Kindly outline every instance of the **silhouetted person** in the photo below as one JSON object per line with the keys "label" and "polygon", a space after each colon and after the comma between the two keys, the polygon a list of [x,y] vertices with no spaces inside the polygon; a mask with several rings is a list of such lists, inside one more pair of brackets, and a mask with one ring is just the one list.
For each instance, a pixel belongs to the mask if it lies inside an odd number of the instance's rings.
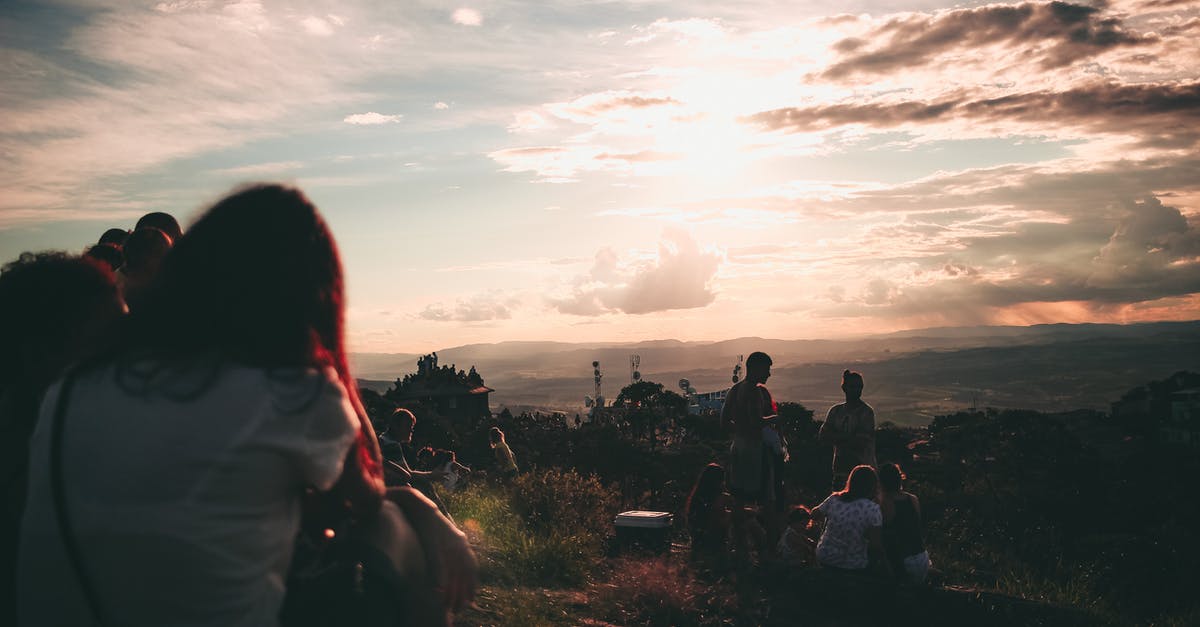
{"label": "silhouetted person", "polygon": [[506,440],[504,432],[497,427],[492,427],[489,431],[489,441],[494,453],[498,471],[500,475],[506,478],[513,478],[518,472],[518,467],[513,454]]}
{"label": "silhouetted person", "polygon": [[115,244],[109,243],[102,243],[91,246],[84,254],[84,257],[93,259],[105,265],[111,272],[115,272],[123,266],[124,262],[124,256],[121,247]]}
{"label": "silhouetted person", "polygon": [[124,257],[124,263],[117,273],[117,281],[126,302],[132,311],[137,311],[146,292],[155,281],[165,258],[172,247],[173,241],[165,232],[156,228],[145,227],[134,231],[130,236],[122,250]]}
{"label": "silhouetted person", "polygon": [[[727,482],[734,501],[733,518],[735,549],[744,552],[747,534],[745,509],[747,505],[760,504],[769,522],[776,521],[774,504],[775,492],[771,466],[763,438],[763,428],[771,424],[775,417],[774,405],[765,385],[770,376],[771,358],[763,352],[754,352],[746,359],[746,377],[729,389],[721,413],[721,419],[726,428],[734,431],[727,471]],[[770,525],[771,541],[776,537],[777,529]]]}
{"label": "silhouetted person", "polygon": [[721,559],[726,551],[731,521],[732,498],[726,490],[726,474],[724,468],[716,463],[709,463],[700,473],[688,496],[686,503],[686,527],[691,538],[691,547],[694,557],[701,559]]}
{"label": "silhouetted person", "polygon": [[378,438],[385,465],[385,477],[388,486],[409,486],[418,490],[435,504],[440,512],[449,518],[449,512],[434,485],[445,480],[445,473],[441,471],[420,470],[412,467],[408,462],[404,447],[411,444],[417,420],[414,414],[409,409],[399,408],[393,412],[388,422],[388,430]]}
{"label": "silhouetted person", "polygon": [[182,230],[178,222],[172,215],[162,212],[152,212],[141,217],[136,224],[134,231],[144,228],[156,228],[166,233],[172,242],[176,241],[182,236]]}
{"label": "silhouetted person", "polygon": [[119,248],[123,247],[131,232],[118,228],[110,228],[104,232],[98,240],[98,244],[113,244]]}
{"label": "silhouetted person", "polygon": [[776,547],[776,558],[785,566],[794,568],[807,566],[813,563],[815,559],[814,547],[808,531],[812,516],[810,510],[802,505],[796,505],[789,510],[786,517],[787,526],[783,531]]}
{"label": "silhouetted person", "polygon": [[0,361],[0,475],[3,481],[3,502],[0,517],[0,624],[14,624],[16,619],[14,606],[16,550],[20,517],[24,507],[29,453],[28,446],[45,388],[73,362],[86,357],[104,345],[124,309],[111,272],[93,260],[69,256],[64,253],[26,253],[0,271],[0,346],[4,346],[4,359]]}
{"label": "silhouetted person", "polygon": [[[378,444],[347,364],[344,336],[344,284],[340,260],[331,233],[313,205],[297,189],[255,185],[230,196],[213,206],[179,242],[163,267],[162,280],[132,318],[117,350],[78,369],[65,383],[49,388],[40,421],[46,425],[63,402],[61,470],[66,479],[62,499],[73,520],[65,532],[79,540],[81,569],[69,560],[54,508],[49,477],[49,429],[38,429],[31,443],[30,487],[19,556],[20,619],[24,625],[125,624],[278,625],[298,530],[304,521],[305,538],[351,513],[414,587],[431,567],[448,605],[455,606],[471,597],[474,560],[463,536],[420,494],[405,489],[388,498],[404,510],[386,504]],[[83,582],[90,582],[97,604],[86,602]],[[430,585],[423,596],[435,599]]]}
{"label": "silhouetted person", "polygon": [[836,490],[844,484],[851,470],[859,465],[876,466],[875,443],[875,417],[873,409],[861,399],[865,383],[861,374],[850,370],[844,370],[841,387],[845,395],[846,401],[831,408],[818,434],[818,441],[834,446],[832,489]]}
{"label": "silhouetted person", "polygon": [[883,540],[886,552],[893,570],[902,580],[912,583],[924,583],[932,563],[923,543],[922,519],[920,503],[917,497],[903,489],[904,474],[897,464],[888,463],[880,466],[879,475],[881,488],[880,502],[883,518]]}

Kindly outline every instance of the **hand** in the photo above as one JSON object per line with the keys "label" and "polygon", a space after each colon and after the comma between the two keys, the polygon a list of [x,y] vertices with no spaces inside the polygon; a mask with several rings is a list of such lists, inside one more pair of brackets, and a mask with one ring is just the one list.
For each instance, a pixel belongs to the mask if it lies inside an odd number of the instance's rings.
{"label": "hand", "polygon": [[407,488],[389,490],[388,497],[400,507],[416,532],[432,574],[445,607],[453,611],[458,611],[473,599],[478,585],[477,561],[465,535],[439,512],[433,503],[415,490]]}

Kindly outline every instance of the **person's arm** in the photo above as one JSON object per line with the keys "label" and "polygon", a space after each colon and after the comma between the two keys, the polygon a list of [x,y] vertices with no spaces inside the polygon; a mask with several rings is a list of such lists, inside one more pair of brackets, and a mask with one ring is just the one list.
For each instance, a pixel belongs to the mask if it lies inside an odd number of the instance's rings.
{"label": "person's arm", "polygon": [[381,462],[378,456],[378,446],[374,447],[374,458],[368,442],[375,440],[369,421],[363,421],[366,425],[364,431],[370,431],[369,436],[361,432],[347,454],[341,476],[333,488],[336,494],[346,501],[355,516],[369,516],[378,510],[386,490]]}
{"label": "person's arm", "polygon": [[434,503],[413,488],[392,488],[388,492],[387,497],[399,507],[416,532],[446,607],[457,612],[473,599],[478,585],[478,566],[476,558],[464,533],[442,515]]}
{"label": "person's arm", "polygon": [[728,390],[722,406],[720,416],[721,427],[727,430],[732,430],[735,419],[735,411],[734,409],[738,386],[736,384]]}
{"label": "person's arm", "polygon": [[836,408],[831,408],[828,412],[825,420],[819,430],[818,435],[818,441],[827,445],[841,445],[844,439],[844,435],[832,424]]}

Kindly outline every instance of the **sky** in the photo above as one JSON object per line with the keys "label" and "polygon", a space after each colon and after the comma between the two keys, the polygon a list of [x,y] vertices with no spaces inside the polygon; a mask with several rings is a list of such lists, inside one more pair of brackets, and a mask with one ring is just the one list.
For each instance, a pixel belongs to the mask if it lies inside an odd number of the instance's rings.
{"label": "sky", "polygon": [[715,340],[735,337],[828,338],[937,326],[1200,319],[1200,0],[1118,0],[1075,4],[1063,2],[806,1],[672,2],[649,0],[294,2],[192,0],[129,2],[5,0],[0,12],[0,261],[43,248],[81,252],[111,226],[130,228],[143,213],[166,210],[186,225],[241,183],[279,180],[302,188],[323,212],[340,246],[348,280],[348,333],[352,351],[409,352],[504,340],[632,341],[656,339]]}

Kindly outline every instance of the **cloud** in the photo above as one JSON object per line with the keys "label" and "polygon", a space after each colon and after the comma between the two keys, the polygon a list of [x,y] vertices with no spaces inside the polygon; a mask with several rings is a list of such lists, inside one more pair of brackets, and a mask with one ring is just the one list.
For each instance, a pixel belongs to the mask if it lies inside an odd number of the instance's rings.
{"label": "cloud", "polygon": [[314,16],[307,16],[300,21],[305,31],[312,35],[321,36],[329,36],[333,34],[333,28],[330,22],[333,20],[327,21],[322,18]]}
{"label": "cloud", "polygon": [[393,123],[399,122],[403,116],[399,114],[385,115],[372,111],[364,113],[348,115],[342,121],[346,123],[356,125],[375,125]]}
{"label": "cloud", "polygon": [[478,294],[466,299],[459,299],[453,306],[448,307],[441,303],[432,303],[416,315],[421,319],[439,322],[479,322],[512,319],[512,310],[518,307],[520,303],[519,299],[511,296],[506,296],[502,291],[490,291],[485,293]]}
{"label": "cloud", "polygon": [[483,19],[481,13],[475,9],[467,8],[458,8],[453,13],[451,17],[453,22],[460,25],[471,26],[481,26]]}
{"label": "cloud", "polygon": [[594,316],[619,312],[636,315],[678,309],[704,308],[715,300],[716,294],[710,285],[721,262],[718,253],[702,250],[686,232],[678,229],[669,229],[664,232],[656,259],[624,264],[610,247],[598,251],[588,274],[578,277],[569,295],[548,299],[551,306],[562,313],[581,316]]}
{"label": "cloud", "polygon": [[300,169],[305,166],[304,162],[298,161],[278,161],[252,164],[214,170],[214,174],[233,177],[251,177],[267,175],[276,175]]}
{"label": "cloud", "polygon": [[908,127],[956,121],[1023,124],[1030,133],[1073,128],[1085,133],[1106,133],[1137,136],[1141,144],[1181,149],[1193,146],[1200,137],[1200,81],[1175,83],[1143,84],[1096,83],[1056,92],[1048,91],[1014,93],[993,97],[984,97],[959,94],[932,101],[886,101],[838,104],[810,107],[792,107],[766,111],[747,117],[745,121],[768,131],[807,132],[849,125],[863,125],[876,128]]}
{"label": "cloud", "polygon": [[1156,42],[1158,36],[1137,34],[1126,29],[1120,17],[1106,16],[1101,8],[1058,1],[1046,3],[1025,3],[1014,5],[992,4],[980,7],[942,11],[932,14],[901,14],[860,36],[843,39],[833,47],[845,56],[822,73],[825,78],[842,79],[858,74],[883,74],[931,63],[943,55],[961,51],[976,51],[996,43],[1021,49],[1026,62],[1033,61],[1044,69],[1059,68],[1119,47],[1139,46]]}
{"label": "cloud", "polygon": [[438,101],[432,106],[436,110],[443,111],[448,109],[451,107],[447,103],[442,101]]}

